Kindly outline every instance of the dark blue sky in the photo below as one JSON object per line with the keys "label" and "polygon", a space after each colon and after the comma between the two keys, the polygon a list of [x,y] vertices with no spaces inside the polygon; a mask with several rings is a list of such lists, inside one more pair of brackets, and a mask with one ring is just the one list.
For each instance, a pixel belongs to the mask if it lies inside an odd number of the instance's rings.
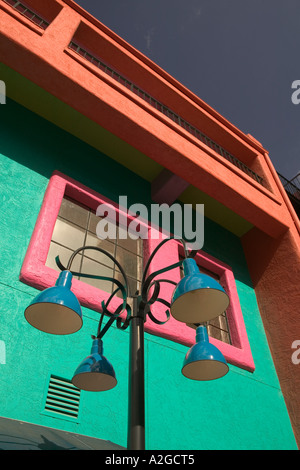
{"label": "dark blue sky", "polygon": [[120,36],[156,63],[220,113],[245,133],[249,133],[262,143],[269,153],[276,170],[289,179],[300,171],[300,105],[293,104],[291,98],[293,92],[292,83],[300,78],[300,0],[158,0],[111,0],[106,2],[97,0],[78,0],[77,3]]}

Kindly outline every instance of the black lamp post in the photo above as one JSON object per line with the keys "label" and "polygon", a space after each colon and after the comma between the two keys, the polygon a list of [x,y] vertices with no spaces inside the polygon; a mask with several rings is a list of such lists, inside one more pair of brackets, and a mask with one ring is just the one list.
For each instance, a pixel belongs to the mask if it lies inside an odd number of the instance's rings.
{"label": "black lamp post", "polygon": [[[117,328],[125,330],[130,324],[129,372],[128,450],[145,450],[145,401],[144,378],[144,324],[147,318],[158,324],[164,324],[171,315],[179,321],[197,324],[196,343],[187,353],[182,370],[184,376],[196,380],[210,380],[224,376],[228,371],[227,363],[219,350],[209,343],[204,323],[221,314],[228,307],[229,299],[223,288],[211,277],[200,273],[194,258],[196,251],[188,252],[185,241],[181,240],[186,258],[165,268],[147,275],[148,269],[153,258],[161,246],[171,239],[165,239],[158,245],[149,258],[144,270],[141,285],[141,291],[132,296],[132,308],[127,302],[131,295],[126,274],[123,268],[112,255],[99,247],[87,246],[78,248],[71,256],[66,267],[56,257],[56,262],[61,271],[55,286],[42,291],[25,310],[25,317],[30,324],[40,330],[54,334],[68,334],[79,330],[82,325],[82,314],[80,304],[71,290],[72,275],[109,281],[116,284],[116,288],[106,302],[102,301],[102,312],[96,336],[92,336],[93,344],[90,356],[83,360],[74,373],[72,381],[75,386],[80,389],[95,391],[107,390],[114,387],[117,382],[113,367],[103,354],[103,336],[115,321]],[[71,268],[75,255],[85,250],[96,250],[108,256],[118,267],[124,279],[124,284],[112,278],[74,272]],[[184,276],[178,284],[168,279],[155,280],[155,277],[183,264]],[[164,282],[176,285],[171,302],[159,298],[160,285]],[[166,310],[166,321],[160,321],[154,317],[150,306],[159,301],[171,310]],[[122,302],[113,313],[109,311],[109,305],[112,299],[121,290]],[[109,317],[106,325],[102,327],[104,315]],[[120,315],[126,311],[126,319],[122,322]],[[152,288],[152,294],[148,296]]]}

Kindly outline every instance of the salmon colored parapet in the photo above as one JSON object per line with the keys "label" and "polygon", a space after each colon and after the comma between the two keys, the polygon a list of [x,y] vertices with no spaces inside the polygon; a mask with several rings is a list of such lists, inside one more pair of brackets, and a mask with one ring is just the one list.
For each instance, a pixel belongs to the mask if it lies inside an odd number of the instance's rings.
{"label": "salmon colored parapet", "polygon": [[258,152],[266,151],[262,145],[257,140],[253,141],[253,138],[244,133],[200,98],[160,67],[150,59],[132,46],[115,33],[72,0],[61,0],[61,2],[67,5],[79,13],[83,17],[116,42],[120,44],[127,51],[145,64],[145,66],[150,68],[177,89],[181,93],[185,95],[188,100],[190,100],[210,114],[243,140],[248,143],[250,147],[255,147]]}
{"label": "salmon colored parapet", "polygon": [[[192,123],[201,119],[201,130],[212,137],[223,147],[222,140],[235,147],[242,155],[241,160],[256,159],[258,144],[248,137],[232,130],[229,125],[224,126],[221,118],[206,110],[201,100],[192,99],[170,80],[166,80],[162,72],[158,73],[152,63],[139,53],[134,54],[132,48],[102,25],[87,14],[80,16],[73,2],[46,0],[45,4],[48,9],[50,5],[71,5],[62,9],[49,26],[40,36],[20,25],[4,11],[0,11],[3,20],[0,47],[4,63],[68,105],[74,108],[74,96],[76,96],[76,110],[139,150],[149,158],[175,173],[179,173],[185,181],[212,197],[246,220],[272,236],[276,237],[288,229],[287,213],[282,206],[281,197],[264,188],[210,148],[198,140],[174,122],[112,79],[91,64],[93,71],[72,57],[67,57],[66,51],[71,40],[84,23],[86,29],[93,29],[93,33],[99,36],[102,45],[107,47],[102,48],[112,61],[126,69],[126,74],[135,74],[143,88],[155,89],[158,95],[162,95],[172,109],[184,109],[184,115]],[[262,159],[267,180],[272,180],[271,188],[274,184],[267,163]],[[12,8],[0,0],[0,7]],[[87,24],[87,17],[92,22]],[[102,86],[98,87],[100,78]]]}

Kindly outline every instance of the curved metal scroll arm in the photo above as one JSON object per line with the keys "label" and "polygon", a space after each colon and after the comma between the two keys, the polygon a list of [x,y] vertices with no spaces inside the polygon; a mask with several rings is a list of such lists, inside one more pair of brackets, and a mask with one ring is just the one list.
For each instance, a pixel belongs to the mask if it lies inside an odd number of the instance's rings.
{"label": "curved metal scroll arm", "polygon": [[[150,319],[155,323],[160,325],[164,324],[169,320],[170,316],[170,303],[165,300],[158,297],[160,289],[160,283],[164,283],[163,282],[172,284],[176,286],[177,284],[176,282],[166,279],[153,280],[155,277],[170,270],[178,267],[182,265],[183,261],[182,260],[167,267],[159,270],[152,273],[146,278],[146,274],[153,259],[156,254],[161,247],[166,243],[171,240],[175,239],[175,237],[169,237],[160,242],[154,250],[149,258],[145,267],[142,280],[142,284],[141,291],[142,301],[147,307],[147,313]],[[160,321],[156,319],[151,311],[150,305],[156,302],[159,302],[167,306],[168,310],[165,311],[166,317],[166,321]],[[189,252],[187,248],[186,241],[183,239],[178,239],[183,246],[185,258],[193,258],[196,254],[198,250],[192,250]],[[154,290],[149,300],[148,295],[150,290],[152,286],[154,286]]]}
{"label": "curved metal scroll arm", "polygon": [[[61,262],[58,255],[56,258],[56,263],[60,270],[68,270],[75,276],[85,277],[87,278],[98,279],[111,282],[117,285],[117,287],[106,302],[102,301],[101,305],[102,307],[102,312],[98,328],[97,338],[101,338],[116,319],[117,328],[124,329],[128,327],[131,315],[131,308],[127,301],[130,294],[127,276],[119,262],[109,253],[101,248],[93,246],[83,246],[74,251],[70,257],[66,267]],[[77,272],[70,269],[76,255],[85,250],[94,250],[102,253],[109,257],[118,267],[124,279],[125,285],[113,278]],[[113,313],[108,310],[108,306],[112,299],[119,291],[121,291],[123,301]],[[103,319],[105,314],[109,316],[110,318],[106,325],[101,330]],[[124,322],[120,319],[120,315],[126,310],[126,318]]]}
{"label": "curved metal scroll arm", "polygon": [[[114,283],[117,287],[112,293],[106,302],[102,301],[102,311],[97,333],[97,338],[102,338],[113,322],[115,321],[118,328],[123,330],[127,328],[132,317],[132,312],[127,300],[130,295],[128,280],[125,271],[117,260],[109,253],[101,248],[93,246],[83,246],[74,251],[70,257],[66,267],[61,262],[58,255],[56,258],[56,263],[60,270],[68,270],[75,276],[83,277],[108,281]],[[170,270],[182,265],[182,260],[167,267],[154,272],[147,277],[146,275],[153,258],[161,247],[170,240],[175,239],[175,237],[169,237],[160,242],[152,253],[148,260],[143,273],[141,285],[141,292],[140,309],[143,309],[145,313],[154,323],[162,325],[168,321],[170,316],[170,311],[166,309],[166,321],[157,320],[151,311],[150,306],[156,302],[159,302],[165,305],[170,309],[170,303],[163,299],[158,297],[160,290],[160,284],[164,282],[172,284],[176,286],[176,282],[166,279],[153,280],[155,277]],[[118,267],[124,279],[124,285],[114,278],[77,272],[70,269],[76,255],[85,250],[94,250],[102,253],[109,257]],[[109,312],[108,307],[112,299],[120,290],[121,292],[123,301],[114,312]],[[197,250],[188,251],[185,240],[179,239],[183,246],[184,250],[185,258],[190,258],[195,256]],[[102,328],[104,314],[110,317],[106,325]],[[120,315],[126,310],[126,315],[125,322],[121,320]],[[148,298],[150,289],[154,287],[151,297]]]}

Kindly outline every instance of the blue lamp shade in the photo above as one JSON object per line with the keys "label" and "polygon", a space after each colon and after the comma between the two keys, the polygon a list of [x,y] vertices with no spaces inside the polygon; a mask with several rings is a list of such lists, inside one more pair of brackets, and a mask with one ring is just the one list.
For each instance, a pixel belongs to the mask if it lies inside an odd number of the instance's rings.
{"label": "blue lamp shade", "polygon": [[26,309],[24,314],[26,319],[31,325],[40,330],[51,334],[64,335],[73,333],[79,330],[82,325],[82,314],[81,307],[75,295],[71,290],[72,278],[72,273],[69,271],[62,271],[59,276],[54,287],[49,288],[39,293]]}
{"label": "blue lamp shade", "polygon": [[213,278],[200,272],[195,260],[191,258],[188,258],[183,261],[184,276],[177,285],[173,293],[170,310],[173,317],[177,320],[186,323],[204,323],[216,317],[225,311],[229,304],[229,298],[222,286]]}
{"label": "blue lamp shade", "polygon": [[209,341],[207,330],[205,326],[201,324],[196,331],[196,344],[192,346],[186,355],[182,369],[183,375],[189,379],[201,381],[207,381],[220,378],[227,374],[229,368],[223,354],[213,345]]}
{"label": "blue lamp shade", "polygon": [[92,345],[91,354],[80,363],[74,374],[72,381],[73,385],[82,390],[91,391],[104,391],[109,390],[116,386],[117,382],[114,369],[110,362],[103,355],[103,343],[101,339],[95,339]]}

